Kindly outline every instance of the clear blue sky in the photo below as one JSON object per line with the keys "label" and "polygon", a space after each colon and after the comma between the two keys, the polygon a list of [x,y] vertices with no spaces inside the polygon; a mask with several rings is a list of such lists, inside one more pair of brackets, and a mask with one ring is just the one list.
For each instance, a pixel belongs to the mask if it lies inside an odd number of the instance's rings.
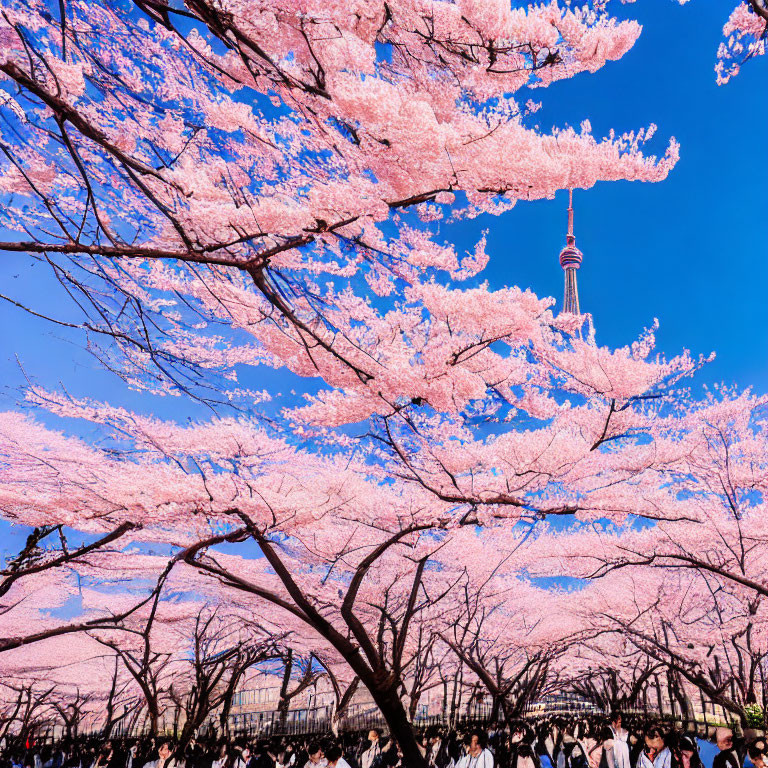
{"label": "clear blue sky", "polygon": [[[686,346],[696,354],[716,351],[717,359],[698,376],[698,383],[727,382],[768,392],[768,218],[766,214],[768,155],[765,129],[768,124],[768,56],[749,62],[731,83],[717,87],[713,70],[722,27],[734,2],[694,0],[682,7],[672,0],[640,0],[632,5],[611,4],[613,14],[639,19],[644,28],[637,45],[619,62],[610,63],[595,75],[584,75],[529,94],[545,104],[537,117],[542,129],[590,120],[596,136],[658,124],[655,146],[660,153],[671,135],[681,142],[681,160],[666,181],[659,184],[607,183],[576,194],[576,235],[585,259],[579,274],[582,310],[594,314],[599,342],[613,347],[631,342],[656,316],[660,321],[659,350],[671,356]],[[0,302],[0,408],[14,408],[23,379],[17,358],[30,376],[50,387],[62,382],[73,393],[114,400],[143,411],[156,410],[181,418],[202,416],[188,403],[175,399],[171,404],[125,392],[121,383],[107,374],[80,347],[83,340]],[[489,229],[490,264],[484,275],[494,287],[513,283],[562,300],[563,276],[556,257],[564,242],[566,193],[555,200],[521,204],[500,218],[486,216],[444,230],[463,249],[471,249],[483,229]],[[75,316],[41,265],[31,267],[26,257],[5,255],[0,264],[0,292],[15,295],[62,318]],[[278,374],[263,370],[264,387],[282,386]]]}
{"label": "clear blue sky", "polygon": [[[657,184],[605,183],[575,195],[576,236],[585,257],[578,276],[582,311],[593,312],[601,345],[626,345],[656,316],[660,322],[659,347],[670,356],[686,346],[696,353],[717,352],[717,359],[698,377],[701,382],[726,381],[768,392],[768,143],[764,138],[768,119],[768,57],[753,59],[726,85],[717,87],[713,70],[721,29],[733,3],[711,0],[694,0],[683,7],[670,0],[640,0],[630,5],[609,4],[615,14],[639,19],[644,29],[634,48],[621,61],[608,64],[596,74],[577,77],[531,95],[545,104],[537,116],[543,129],[566,122],[575,126],[588,117],[596,136],[639,128],[652,122],[659,126],[653,145],[663,152],[665,139],[674,135],[681,144],[681,159],[666,181]],[[565,238],[567,192],[553,200],[521,204],[497,221],[488,216],[462,229],[468,243],[480,227],[489,227],[490,264],[486,274],[492,284],[513,283],[562,300],[563,280],[557,257]]]}

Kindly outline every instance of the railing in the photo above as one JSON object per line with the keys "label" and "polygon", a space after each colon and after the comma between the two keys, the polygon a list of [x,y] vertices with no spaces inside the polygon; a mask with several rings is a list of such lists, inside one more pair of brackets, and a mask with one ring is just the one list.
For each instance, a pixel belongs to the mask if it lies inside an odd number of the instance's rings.
{"label": "railing", "polygon": [[[237,717],[250,716],[255,720],[243,722],[230,718],[231,732],[236,735],[257,738],[330,733],[336,725],[340,731],[366,731],[376,727],[387,732],[387,724],[380,712],[372,704],[363,711],[354,711],[334,723],[328,705],[314,709],[289,710],[287,717],[281,718],[277,711],[242,713]],[[491,723],[492,705],[486,700],[462,706],[461,712],[433,714],[417,713],[412,722],[415,727],[424,728],[431,726],[451,727],[486,726]],[[520,715],[529,721],[544,717],[607,714],[607,712],[591,703],[572,696],[565,695],[550,697],[527,705]],[[729,717],[716,717],[713,712],[706,715],[697,712],[691,726],[702,735],[709,735],[714,728],[720,725],[735,725]],[[646,708],[623,707],[619,711],[643,720],[655,719],[679,724],[681,716]],[[126,729],[124,720],[113,731],[113,737],[140,737],[148,734],[146,729],[138,724]],[[200,736],[216,732],[218,728],[218,720],[213,719],[200,729]],[[175,736],[173,726],[166,721],[160,729],[167,735]],[[37,736],[45,741],[55,737],[55,729],[46,739],[42,729]]]}
{"label": "railing", "polygon": [[[334,724],[326,706],[315,710],[302,710],[290,711],[282,723],[278,712],[258,712],[241,714],[237,717],[252,716],[253,720],[244,722],[231,719],[232,731],[240,736],[267,737],[274,735],[294,735],[326,733],[332,730]],[[461,712],[426,715],[418,713],[412,720],[414,727],[444,726],[455,727],[471,724],[486,724],[490,722],[493,708],[490,702],[482,701],[463,707]],[[601,712],[598,708],[588,702],[566,697],[561,697],[549,702],[535,702],[528,705],[521,713],[527,720],[545,716],[591,714]],[[386,721],[378,710],[372,706],[369,710],[346,715],[338,723],[339,730],[360,731],[375,728],[387,730]]]}

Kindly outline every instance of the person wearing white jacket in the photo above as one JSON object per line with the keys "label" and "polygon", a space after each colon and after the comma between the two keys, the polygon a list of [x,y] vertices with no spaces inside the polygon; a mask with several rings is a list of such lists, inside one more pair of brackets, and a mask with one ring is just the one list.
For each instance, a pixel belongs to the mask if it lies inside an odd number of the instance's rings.
{"label": "person wearing white jacket", "polygon": [[671,768],[672,756],[670,749],[666,746],[663,733],[660,727],[656,725],[652,725],[645,729],[644,737],[645,745],[638,758],[636,768]]}
{"label": "person wearing white jacket", "polygon": [[618,711],[611,714],[610,723],[610,727],[614,735],[613,744],[613,755],[615,768],[631,768],[631,761],[628,740],[628,731],[622,727],[622,715]]}
{"label": "person wearing white jacket", "polygon": [[481,731],[472,731],[464,740],[464,744],[466,752],[460,759],[457,764],[457,768],[494,768],[494,757],[492,752],[486,747],[485,734]]}

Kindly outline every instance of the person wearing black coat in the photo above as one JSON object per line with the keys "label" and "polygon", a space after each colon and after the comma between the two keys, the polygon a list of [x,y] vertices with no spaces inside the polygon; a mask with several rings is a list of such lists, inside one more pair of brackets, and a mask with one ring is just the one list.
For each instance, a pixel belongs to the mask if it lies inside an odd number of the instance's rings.
{"label": "person wearing black coat", "polygon": [[734,740],[733,731],[729,728],[717,728],[716,733],[716,743],[720,751],[714,758],[712,768],[741,768],[743,760],[743,756],[739,754],[738,747]]}

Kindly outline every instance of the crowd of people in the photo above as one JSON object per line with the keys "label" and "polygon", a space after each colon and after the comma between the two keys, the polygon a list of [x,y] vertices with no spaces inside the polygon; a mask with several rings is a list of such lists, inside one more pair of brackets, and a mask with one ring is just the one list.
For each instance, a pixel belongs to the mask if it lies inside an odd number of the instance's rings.
{"label": "crowd of people", "polygon": [[[715,736],[716,748],[713,760],[701,758],[698,736],[666,728],[662,724],[626,722],[618,712],[608,717],[574,720],[555,718],[530,723],[522,720],[503,726],[450,728],[432,727],[417,732],[418,747],[430,768],[745,768],[768,768],[765,738],[737,739],[729,728],[718,728]],[[236,738],[228,741],[214,738],[192,739],[182,749],[167,738],[109,739],[88,738],[38,745],[28,740],[23,746],[0,745],[0,768],[408,768],[397,742],[383,735],[377,728],[364,733],[344,733],[337,737],[274,737],[266,739]]]}

